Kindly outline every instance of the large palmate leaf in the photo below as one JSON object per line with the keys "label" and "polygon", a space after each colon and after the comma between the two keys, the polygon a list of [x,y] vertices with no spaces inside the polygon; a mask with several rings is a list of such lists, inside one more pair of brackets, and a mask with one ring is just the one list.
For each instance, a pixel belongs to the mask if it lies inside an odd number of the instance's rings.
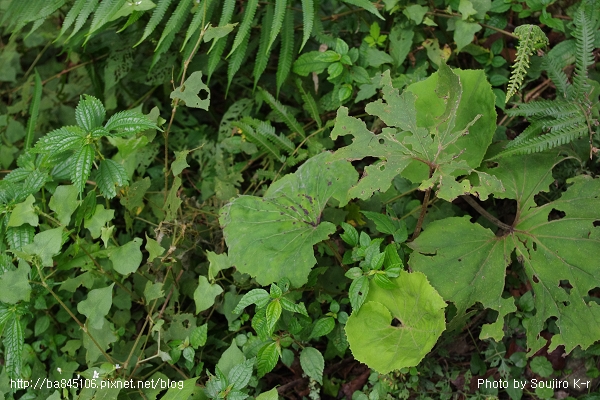
{"label": "large palmate leaf", "polygon": [[[365,303],[358,312],[354,312],[348,320],[345,328],[352,353],[356,359],[366,364],[380,373],[385,374],[391,371],[407,367],[416,366],[433,347],[445,328],[444,309],[446,305],[442,298],[429,283],[424,275],[418,272],[412,273],[401,271],[400,276],[391,281],[397,286],[391,290],[381,288],[379,285],[372,283]],[[392,326],[392,319],[398,319],[400,326]]]}
{"label": "large palmate leaf", "polygon": [[335,230],[335,226],[328,222],[320,222],[321,213],[330,197],[337,199],[342,206],[348,202],[347,191],[357,181],[357,173],[347,161],[331,161],[331,154],[326,152],[307,160],[294,174],[288,175],[271,185],[263,197],[247,196],[238,197],[222,209],[220,219],[229,251],[230,262],[240,271],[253,275],[262,286],[278,281],[284,277],[289,278],[293,286],[298,287],[306,283],[309,272],[316,262],[313,250],[313,245],[328,238]]}
{"label": "large palmate leaf", "polygon": [[489,230],[462,218],[452,218],[433,222],[417,240],[409,245],[415,250],[410,259],[411,267],[426,274],[433,285],[446,300],[454,302],[460,314],[476,302],[499,312],[498,322],[484,327],[481,337],[502,338],[503,316],[515,310],[512,298],[502,299],[505,281],[505,269],[511,262],[513,252],[523,266],[533,294],[536,313],[523,321],[527,331],[527,341],[530,355],[540,349],[547,342],[539,335],[549,317],[554,318],[561,333],[552,338],[551,349],[563,344],[568,352],[578,345],[585,349],[600,338],[600,307],[588,298],[589,291],[600,286],[600,227],[596,226],[600,216],[600,179],[580,176],[572,180],[572,184],[560,199],[541,206],[536,205],[533,197],[542,191],[547,191],[553,180],[551,172],[558,158],[550,154],[538,154],[527,157],[512,157],[502,160],[496,168],[486,171],[500,179],[507,190],[503,193],[496,193],[496,197],[514,199],[517,203],[516,217],[511,231],[499,237]]}
{"label": "large palmate leaf", "polygon": [[374,156],[380,161],[366,167],[362,179],[350,191],[351,197],[368,198],[376,191],[384,192],[389,188],[394,177],[400,174],[421,184],[420,190],[436,187],[438,197],[448,200],[452,200],[462,194],[473,193],[484,199],[493,191],[501,190],[501,182],[484,173],[478,171],[480,186],[475,188],[467,178],[457,183],[456,177],[470,172],[479,166],[495,130],[494,94],[481,71],[470,71],[452,70],[442,63],[438,72],[425,81],[410,87],[401,94],[393,85],[388,71],[381,76],[383,99],[366,105],[366,112],[379,118],[387,125],[380,134],[371,133],[362,121],[348,115],[348,110],[342,106],[338,111],[336,123],[331,135],[333,139],[348,134],[354,136],[353,143],[338,150],[333,159],[355,160]]}

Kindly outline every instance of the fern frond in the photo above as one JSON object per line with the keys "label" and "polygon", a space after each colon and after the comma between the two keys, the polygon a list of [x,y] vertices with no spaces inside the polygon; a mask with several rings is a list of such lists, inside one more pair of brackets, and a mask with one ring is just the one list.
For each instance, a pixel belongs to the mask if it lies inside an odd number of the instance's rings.
{"label": "fern frond", "polygon": [[[72,15],[72,19],[76,17],[75,24],[71,33],[66,40],[70,40],[73,36],[79,32],[86,22],[91,14],[95,11],[98,5],[98,0],[81,0],[82,5],[82,9],[76,13]],[[64,26],[67,22],[67,20],[71,14],[73,10],[72,8],[67,15],[64,22],[63,27],[59,36],[63,34],[63,28],[65,32],[69,28]]]}
{"label": "fern frond", "polygon": [[570,84],[567,77],[565,73],[558,63],[555,59],[546,55],[543,61],[543,65],[547,72],[549,77],[555,85],[558,92],[562,97],[566,98],[568,93]]}
{"label": "fern frond", "polygon": [[586,120],[585,116],[580,112],[569,116],[545,121],[544,128],[549,129],[554,132],[555,131],[560,131],[576,125],[586,125]]}
{"label": "fern frond", "polygon": [[239,47],[238,51],[236,51],[229,61],[228,69],[227,73],[228,77],[228,82],[226,90],[226,96],[227,96],[229,88],[234,76],[240,68],[246,56],[250,36],[246,36],[242,43]]}
{"label": "fern frond", "polygon": [[260,149],[272,155],[278,160],[282,162],[284,161],[280,153],[278,148],[264,135],[255,131],[253,127],[249,123],[238,121],[231,124],[239,129],[240,129],[242,134],[249,140],[253,143],[257,145]]}
{"label": "fern frond", "polygon": [[270,56],[271,50],[268,46],[269,37],[274,13],[274,8],[272,4],[268,4],[266,11],[263,17],[260,36],[257,56],[254,65],[253,73],[254,79],[254,90],[255,90],[259,79],[266,68]]}
{"label": "fern frond", "polygon": [[28,8],[28,3],[25,1],[11,1],[9,5],[4,14],[0,20],[0,25],[7,21],[12,21],[7,25],[7,30],[10,30],[12,26],[18,23],[21,17],[26,13],[28,9],[31,10],[36,10],[32,8]]}
{"label": "fern frond", "polygon": [[294,59],[293,49],[294,47],[294,14],[291,12],[287,12],[284,19],[284,23],[281,35],[281,42],[278,65],[276,76],[276,89],[277,87],[276,95],[279,96],[279,92],[283,84],[288,77],[291,70],[292,63]]}
{"label": "fern frond", "polygon": [[12,1],[6,13],[10,18],[7,19],[10,21],[9,27],[13,27],[13,33],[19,31],[30,22],[34,22],[34,25],[28,35],[30,34],[41,25],[46,18],[65,4],[66,0],[31,0],[22,2],[26,7],[21,7],[24,5],[17,5],[16,8],[11,11],[10,9],[14,3],[22,3],[17,1]]}
{"label": "fern frond", "polygon": [[287,10],[287,6],[288,0],[275,0],[275,5],[274,16],[272,26],[270,32],[269,42],[267,48],[270,49],[281,30],[286,12]]}
{"label": "fern frond", "polygon": [[138,21],[145,12],[146,11],[134,10],[129,16],[126,22],[123,27],[118,30],[117,33],[120,33],[133,24]]}
{"label": "fern frond", "polygon": [[515,147],[528,140],[532,138],[540,135],[543,131],[545,120],[535,120],[530,122],[529,126],[525,129],[514,139],[508,143],[505,147],[507,149]]}
{"label": "fern frond", "polygon": [[205,21],[209,21],[211,16],[209,13],[212,11],[212,6],[215,0],[201,0],[197,7],[196,13],[195,13],[193,18],[188,27],[185,38],[181,47],[181,50],[183,50],[189,40],[202,26]]}
{"label": "fern frond", "polygon": [[302,0],[303,24],[303,36],[302,43],[300,47],[299,52],[301,52],[304,46],[307,42],[310,37],[311,33],[312,33],[313,23],[315,19],[314,6],[314,0]]}
{"label": "fern frond", "polygon": [[99,5],[94,14],[90,28],[87,34],[86,43],[93,33],[94,33],[111,20],[111,19],[122,7],[126,0],[102,0]]}
{"label": "fern frond", "polygon": [[256,11],[258,7],[258,0],[249,0],[245,7],[244,17],[234,40],[232,47],[229,53],[226,58],[229,58],[242,43],[243,43],[250,32]]}
{"label": "fern frond", "polygon": [[289,155],[295,150],[295,146],[293,142],[286,137],[285,135],[281,134],[277,135],[275,132],[275,128],[267,122],[263,121],[256,121],[258,122],[255,127],[257,131],[266,137],[275,145],[280,149],[286,151]]}
{"label": "fern frond", "polygon": [[173,33],[177,33],[180,29],[188,15],[192,0],[181,0],[177,6],[177,7],[169,19],[163,31],[156,47],[155,51],[160,48],[161,44]]}
{"label": "fern frond", "polygon": [[311,93],[306,91],[302,85],[301,79],[296,78],[296,86],[297,86],[303,101],[303,108],[309,113],[312,118],[316,123],[319,129],[322,127],[322,122],[320,116],[320,110],[317,103]]}
{"label": "fern frond", "polygon": [[289,112],[287,108],[277,100],[267,91],[261,88],[260,89],[264,100],[283,121],[288,127],[291,131],[299,134],[302,139],[306,138],[306,135],[302,126],[290,112]]}
{"label": "fern frond", "polygon": [[519,43],[517,47],[517,52],[515,62],[511,75],[505,101],[506,102],[519,90],[526,75],[530,57],[536,50],[549,44],[549,42],[546,36],[539,26],[535,25],[521,25],[515,29],[514,33],[519,39]]}
{"label": "fern frond", "polygon": [[591,20],[587,17],[582,8],[575,13],[574,20],[575,28],[573,35],[576,39],[576,51],[575,74],[573,80],[575,90],[573,95],[576,99],[584,96],[589,84],[587,83],[588,75],[588,68],[594,64],[593,52],[594,48],[594,32]]}
{"label": "fern frond", "polygon": [[172,0],[159,0],[158,4],[154,10],[150,19],[144,30],[142,37],[134,46],[135,47],[142,43],[155,29],[163,18]]}
{"label": "fern frond", "polygon": [[526,140],[516,146],[509,148],[492,158],[493,159],[501,158],[506,156],[515,155],[522,155],[536,153],[557,147],[561,145],[569,143],[578,138],[587,135],[588,130],[586,125],[575,125],[577,126],[572,126],[568,129],[555,131]]}
{"label": "fern frond", "polygon": [[[227,38],[221,38],[214,40],[208,52],[209,56],[207,68],[207,79],[209,82],[212,75],[216,69],[220,61],[227,42]],[[232,17],[235,8],[236,0],[225,0],[223,6],[222,12],[218,26],[223,26],[228,24]]]}
{"label": "fern frond", "polygon": [[563,117],[580,111],[580,108],[574,103],[559,99],[553,100],[539,100],[528,103],[520,103],[517,107],[505,110],[508,116],[523,116],[527,117],[538,116],[544,116]]}

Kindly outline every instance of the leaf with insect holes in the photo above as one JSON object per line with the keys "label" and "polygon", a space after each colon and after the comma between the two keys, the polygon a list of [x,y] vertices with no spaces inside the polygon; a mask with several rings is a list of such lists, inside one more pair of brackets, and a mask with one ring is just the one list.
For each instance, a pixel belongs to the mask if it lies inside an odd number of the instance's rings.
{"label": "leaf with insect holes", "polygon": [[[417,365],[433,347],[445,328],[444,309],[447,305],[421,272],[411,273],[401,271],[399,277],[394,279],[395,289],[384,289],[372,283],[366,301],[358,311],[354,311],[346,323],[346,332],[352,353],[356,359],[383,374],[396,370]],[[399,326],[392,326],[393,318],[400,322]]]}
{"label": "leaf with insect holes", "polygon": [[483,200],[493,189],[501,187],[500,183],[491,176],[481,180],[482,186],[473,186],[468,178],[457,181],[457,176],[466,175],[479,166],[495,132],[494,94],[481,71],[452,70],[442,62],[438,71],[424,81],[411,85],[401,94],[394,88],[388,71],[381,75],[383,98],[367,105],[365,109],[368,113],[381,119],[386,125],[379,134],[369,131],[363,121],[348,115],[348,108],[340,107],[331,136],[334,141],[338,136],[350,135],[354,136],[352,144],[336,150],[334,159],[357,160],[372,156],[379,159],[376,163],[366,166],[361,180],[350,190],[349,196],[364,199],[370,198],[376,191],[384,192],[389,189],[393,179],[399,174],[421,185],[420,190],[436,188],[438,197],[447,200],[452,200],[460,195],[469,193],[478,194]]}
{"label": "leaf with insect holes", "polygon": [[502,181],[506,191],[494,193],[496,197],[516,200],[517,211],[512,230],[500,236],[465,218],[449,218],[431,223],[421,235],[409,245],[414,251],[409,259],[411,267],[426,274],[433,285],[447,301],[455,302],[459,315],[464,315],[465,310],[477,302],[499,312],[497,322],[483,327],[480,337],[501,340],[503,336],[504,315],[515,310],[513,298],[504,299],[502,295],[505,285],[505,269],[515,257],[523,266],[525,275],[532,289],[536,313],[524,319],[529,354],[533,354],[547,343],[539,334],[549,318],[555,318],[559,333],[552,337],[550,350],[563,344],[567,353],[579,345],[584,349],[600,339],[600,306],[587,300],[589,291],[600,286],[600,208],[600,179],[593,179],[587,176],[579,176],[570,180],[571,185],[560,198],[538,207],[534,198],[539,192],[546,191],[553,182],[552,169],[561,160],[553,154],[542,153],[523,157],[518,156],[501,159],[496,167],[484,170]]}
{"label": "leaf with insect holes", "polygon": [[[177,87],[170,95],[170,99],[178,99],[184,101],[187,107],[200,108],[207,111],[210,104],[210,91],[207,85],[202,80],[202,71],[196,71],[187,78],[182,86]],[[201,90],[207,91],[207,97],[202,100],[199,96]]]}
{"label": "leaf with insect holes", "polygon": [[293,287],[299,287],[306,283],[311,269],[315,264],[313,245],[327,239],[335,230],[335,226],[328,222],[321,222],[321,214],[329,199],[333,197],[343,205],[347,203],[347,191],[357,179],[357,174],[353,167],[346,161],[331,162],[331,153],[324,152],[308,160],[293,174],[288,175],[272,184],[263,197],[241,196],[235,199],[221,210],[220,222],[224,229],[224,234],[229,250],[228,256],[231,263],[237,270],[255,276],[260,285],[267,285],[288,277]]}

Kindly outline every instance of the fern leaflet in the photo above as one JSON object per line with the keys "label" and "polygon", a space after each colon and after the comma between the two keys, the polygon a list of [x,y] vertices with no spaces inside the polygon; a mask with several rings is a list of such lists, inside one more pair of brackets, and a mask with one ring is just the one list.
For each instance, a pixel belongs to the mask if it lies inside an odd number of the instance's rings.
{"label": "fern leaflet", "polygon": [[87,42],[93,33],[97,31],[104,25],[111,20],[111,19],[122,7],[126,0],[103,0],[99,5],[94,14],[90,28],[87,35],[86,42]]}
{"label": "fern leaflet", "polygon": [[77,17],[83,12],[84,6],[89,5],[89,3],[94,3],[94,6],[88,13],[85,17],[86,19],[96,6],[97,2],[96,0],[76,0],[72,7],[71,7],[64,20],[62,25],[61,30],[56,40],[58,40],[71,26],[75,22]]}
{"label": "fern leaflet", "polygon": [[196,12],[194,15],[186,33],[186,35],[181,47],[182,51],[191,37],[200,29],[204,22],[204,21],[208,21],[210,17],[207,13],[212,7],[213,0],[203,0],[198,4]]}
{"label": "fern leaflet", "polygon": [[301,138],[307,138],[303,128],[293,115],[289,112],[287,108],[276,99],[267,91],[261,88],[260,89],[262,94],[265,101],[277,114],[292,131],[300,135]]}
{"label": "fern leaflet", "polygon": [[231,49],[227,57],[228,59],[235,51],[244,41],[249,34],[254,18],[258,5],[258,0],[249,0],[245,8],[246,10],[244,14],[243,20],[240,26],[235,38]]}
{"label": "fern leaflet", "polygon": [[322,122],[320,116],[320,111],[317,103],[311,93],[307,92],[304,88],[300,79],[296,79],[296,84],[300,93],[301,97],[303,101],[303,106],[305,110],[309,113],[312,118],[316,123],[319,129],[322,127]]}
{"label": "fern leaflet", "polygon": [[191,0],[181,0],[177,7],[169,19],[166,26],[163,31],[156,47],[155,51],[159,49],[163,41],[172,33],[177,33],[183,24],[184,20],[188,16]]}
{"label": "fern leaflet", "polygon": [[560,66],[553,57],[545,56],[543,62],[543,64],[547,72],[549,77],[555,85],[557,90],[562,96],[566,98],[569,91],[570,84],[566,75]]}
{"label": "fern leaflet", "polygon": [[269,43],[267,48],[270,49],[282,28],[283,22],[287,7],[288,0],[275,0],[275,8],[273,21],[271,30],[270,31]]}
{"label": "fern leaflet", "polygon": [[523,141],[517,145],[507,149],[501,153],[490,159],[495,159],[512,155],[521,155],[537,153],[569,143],[576,139],[585,135],[588,131],[587,126],[579,124],[578,125],[572,126],[567,130],[561,130],[555,131]]}
{"label": "fern leaflet", "polygon": [[163,18],[172,0],[159,0],[157,6],[154,10],[150,19],[144,30],[143,36],[133,47],[137,46],[143,42],[154,30],[158,25]]}
{"label": "fern leaflet", "polygon": [[263,17],[260,37],[258,51],[254,66],[253,74],[254,78],[254,88],[255,90],[260,77],[266,68],[271,51],[268,47],[269,34],[270,34],[274,11],[273,5],[269,4]]}
{"label": "fern leaflet", "polygon": [[242,65],[243,61],[246,57],[246,52],[248,44],[250,37],[246,36],[244,40],[240,46],[238,51],[233,55],[229,61],[228,70],[228,82],[226,90],[226,97],[229,90],[233,78]]}
{"label": "fern leaflet", "polygon": [[277,98],[281,87],[289,75],[294,57],[293,51],[294,45],[294,18],[292,12],[288,12],[284,19],[284,23],[281,35],[281,42],[278,65],[276,77]]}
{"label": "fern leaflet", "polygon": [[531,121],[530,125],[524,130],[513,140],[508,143],[505,148],[508,149],[516,146],[532,138],[537,136],[542,133],[545,121],[543,120],[535,120]]}
{"label": "fern leaflet", "polygon": [[246,122],[238,121],[231,124],[239,129],[240,129],[242,134],[249,140],[260,148],[273,156],[278,160],[282,162],[285,160],[280,153],[278,148],[264,135],[258,132],[256,132],[252,126]]}
{"label": "fern leaflet", "polygon": [[506,110],[507,115],[512,116],[523,116],[527,117],[536,116],[540,117],[543,116],[548,116],[561,117],[580,111],[579,107],[574,103],[558,99],[556,100],[539,100],[534,102],[517,104],[519,105],[515,108]]}
{"label": "fern leaflet", "polygon": [[[209,81],[212,75],[216,69],[220,61],[225,48],[227,42],[227,38],[220,38],[215,40],[214,40],[208,52],[209,56],[207,68],[207,81]],[[223,26],[229,23],[233,14],[235,6],[236,0],[225,0],[223,5],[223,9],[220,20],[218,26]]]}
{"label": "fern leaflet", "polygon": [[536,50],[549,44],[549,42],[546,36],[539,26],[535,25],[521,25],[515,29],[514,33],[519,39],[515,63],[511,75],[505,101],[506,102],[518,91],[526,75],[530,57]]}
{"label": "fern leaflet", "polygon": [[314,9],[314,4],[313,0],[302,0],[303,22],[303,36],[302,43],[300,47],[299,52],[301,52],[304,46],[307,42],[312,32],[313,23],[315,18]]}
{"label": "fern leaflet", "polygon": [[593,49],[594,51],[594,32],[591,20],[587,17],[581,7],[576,13],[574,17],[575,28],[573,35],[576,39],[576,51],[575,74],[573,81],[575,90],[574,95],[577,98],[582,97],[588,86],[587,80],[588,78],[588,68],[594,64]]}

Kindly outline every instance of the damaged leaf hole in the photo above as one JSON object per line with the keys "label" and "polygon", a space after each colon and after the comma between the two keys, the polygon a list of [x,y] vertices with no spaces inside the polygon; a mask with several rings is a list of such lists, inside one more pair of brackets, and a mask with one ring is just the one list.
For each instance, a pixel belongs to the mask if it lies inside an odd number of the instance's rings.
{"label": "damaged leaf hole", "polygon": [[403,325],[401,321],[397,318],[394,318],[392,321],[391,325],[394,327],[399,327],[397,328],[403,327]]}

